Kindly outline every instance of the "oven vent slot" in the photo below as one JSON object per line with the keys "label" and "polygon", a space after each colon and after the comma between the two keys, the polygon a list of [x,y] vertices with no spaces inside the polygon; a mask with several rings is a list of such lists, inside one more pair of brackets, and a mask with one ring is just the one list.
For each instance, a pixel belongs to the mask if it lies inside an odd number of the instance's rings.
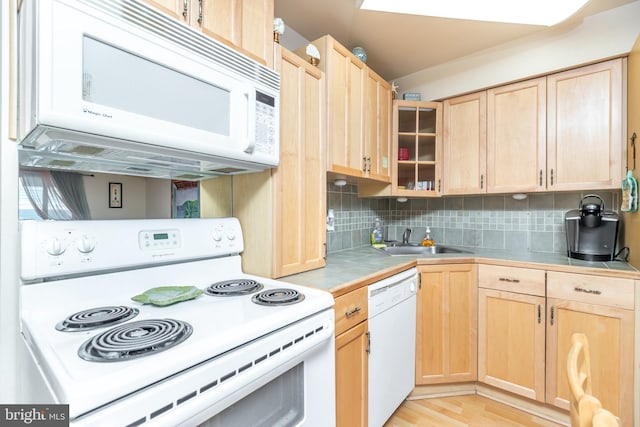
{"label": "oven vent slot", "polygon": [[249,362],[244,362],[239,366],[233,370],[228,372],[220,377],[203,385],[178,399],[174,403],[170,403],[153,411],[149,416],[138,420],[128,425],[127,427],[134,427],[145,423],[158,416],[187,402],[200,394],[202,394],[215,387],[237,376],[242,373],[249,371],[258,364],[268,359],[285,352],[293,347],[323,330],[324,326],[319,326],[299,335],[295,339],[286,341],[279,346]]}

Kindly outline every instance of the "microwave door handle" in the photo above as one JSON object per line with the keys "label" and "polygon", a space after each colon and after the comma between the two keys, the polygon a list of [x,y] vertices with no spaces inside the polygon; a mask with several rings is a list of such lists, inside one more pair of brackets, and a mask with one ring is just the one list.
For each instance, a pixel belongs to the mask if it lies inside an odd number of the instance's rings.
{"label": "microwave door handle", "polygon": [[245,109],[247,115],[246,118],[246,138],[247,144],[244,152],[248,154],[253,154],[255,147],[256,141],[255,134],[256,130],[255,115],[256,114],[255,107],[256,103],[255,96],[255,92],[249,91],[244,93]]}

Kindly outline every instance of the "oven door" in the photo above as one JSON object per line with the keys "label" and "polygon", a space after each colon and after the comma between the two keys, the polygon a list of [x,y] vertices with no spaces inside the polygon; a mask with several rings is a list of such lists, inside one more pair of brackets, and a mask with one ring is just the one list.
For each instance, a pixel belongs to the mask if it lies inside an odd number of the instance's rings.
{"label": "oven door", "polygon": [[73,420],[71,426],[121,425],[134,426],[196,426],[216,427],[239,426],[266,427],[279,426],[330,427],[335,425],[335,379],[334,310],[329,309],[191,368],[168,379]]}

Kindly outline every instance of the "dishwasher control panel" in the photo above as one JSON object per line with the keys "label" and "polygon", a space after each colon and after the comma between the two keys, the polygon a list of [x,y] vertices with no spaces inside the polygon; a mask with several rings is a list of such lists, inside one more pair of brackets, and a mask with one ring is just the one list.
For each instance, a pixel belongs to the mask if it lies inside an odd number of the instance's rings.
{"label": "dishwasher control panel", "polygon": [[417,270],[413,268],[372,284],[368,288],[368,301],[369,317],[373,316],[415,295],[417,291]]}

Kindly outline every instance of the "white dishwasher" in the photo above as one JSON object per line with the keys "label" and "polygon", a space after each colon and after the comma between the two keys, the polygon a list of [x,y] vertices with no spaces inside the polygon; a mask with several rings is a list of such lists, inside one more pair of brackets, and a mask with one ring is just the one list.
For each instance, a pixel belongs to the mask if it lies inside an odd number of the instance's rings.
{"label": "white dishwasher", "polygon": [[415,353],[417,270],[413,268],[372,284],[368,288],[368,304],[369,316],[368,320],[370,339],[368,367],[368,427],[379,427],[383,425],[412,390],[415,382]]}

